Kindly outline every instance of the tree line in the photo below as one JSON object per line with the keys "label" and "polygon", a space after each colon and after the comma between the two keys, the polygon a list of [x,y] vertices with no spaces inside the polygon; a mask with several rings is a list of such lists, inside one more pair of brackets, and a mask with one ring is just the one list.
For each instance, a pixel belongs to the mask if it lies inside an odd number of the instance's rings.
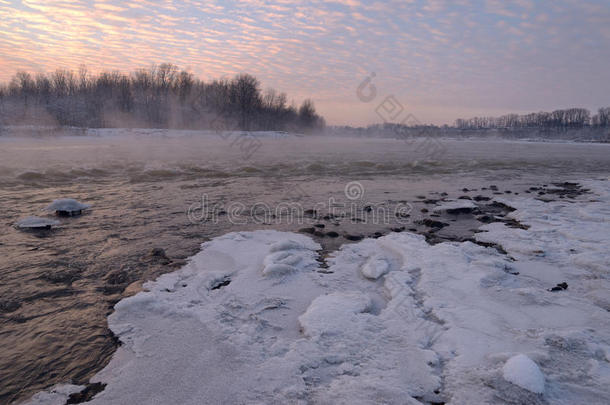
{"label": "tree line", "polygon": [[230,79],[221,79],[205,82],[171,64],[162,64],[148,69],[140,69],[130,74],[114,71],[91,75],[84,66],[76,73],[70,70],[58,70],[49,74],[33,74],[23,71],[16,73],[9,83],[0,86],[0,124],[56,124],[67,126],[99,128],[114,127],[142,127],[190,129],[255,130],[311,131],[323,128],[326,121],[316,113],[313,101],[307,99],[298,107],[293,103],[289,104],[285,93],[279,93],[272,89],[262,91],[260,83],[253,75],[240,74]]}
{"label": "tree line", "polygon": [[610,126],[610,107],[606,107],[598,109],[598,113],[592,116],[589,110],[582,108],[573,108],[560,110],[556,110],[552,112],[539,112],[522,115],[512,114],[505,115],[498,117],[475,117],[468,119],[457,119],[454,126],[459,129],[519,129],[534,128],[538,129],[549,128],[555,129],[560,128],[606,127]]}

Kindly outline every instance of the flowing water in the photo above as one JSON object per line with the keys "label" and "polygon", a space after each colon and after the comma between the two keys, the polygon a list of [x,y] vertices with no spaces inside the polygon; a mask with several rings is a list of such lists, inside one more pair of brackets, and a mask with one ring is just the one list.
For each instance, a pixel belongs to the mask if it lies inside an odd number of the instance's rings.
{"label": "flowing water", "polygon": [[[546,143],[468,140],[442,140],[427,148],[422,142],[388,139],[300,137],[268,134],[244,140],[236,134],[222,135],[198,132],[109,130],[89,132],[87,136],[0,137],[0,363],[0,403],[19,402],[44,387],[63,382],[82,383],[107,363],[117,344],[107,328],[106,319],[116,301],[136,291],[141,282],[178,268],[209,238],[235,230],[271,229],[289,230],[312,229],[327,253],[356,236],[371,236],[400,226],[422,232],[416,221],[427,215],[421,197],[436,198],[446,192],[451,199],[476,190],[477,194],[493,195],[490,185],[497,185],[500,192],[522,193],[531,186],[574,180],[607,177],[610,172],[610,144]],[[13,227],[18,219],[32,215],[52,215],[42,210],[56,198],[74,198],[92,205],[92,209],[77,217],[59,218],[61,225],[53,230],[26,233]],[[298,208],[287,213],[278,207]],[[370,212],[384,215],[368,217]]]}

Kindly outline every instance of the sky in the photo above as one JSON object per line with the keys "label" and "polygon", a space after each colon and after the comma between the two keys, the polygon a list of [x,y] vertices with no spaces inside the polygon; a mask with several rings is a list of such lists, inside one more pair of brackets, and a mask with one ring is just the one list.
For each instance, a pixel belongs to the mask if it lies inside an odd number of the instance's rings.
{"label": "sky", "polygon": [[7,82],[16,71],[49,72],[62,68],[77,70],[85,64],[89,71],[118,70],[125,72],[166,62],[175,64],[206,80],[248,72],[260,79],[263,89],[271,87],[284,92],[298,104],[305,98],[313,99],[318,111],[333,125],[362,125],[410,120],[426,123],[451,124],[457,118],[497,115],[574,107],[596,108],[610,105],[610,0],[398,0],[376,1],[354,0],[210,0],[206,1],[142,0],[121,1],[117,0],[0,0],[0,81]]}

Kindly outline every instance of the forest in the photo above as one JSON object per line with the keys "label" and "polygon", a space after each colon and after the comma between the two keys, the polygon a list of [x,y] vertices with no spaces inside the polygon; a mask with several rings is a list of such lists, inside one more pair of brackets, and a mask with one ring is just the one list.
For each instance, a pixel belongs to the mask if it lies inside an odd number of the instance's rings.
{"label": "forest", "polygon": [[91,74],[82,66],[77,73],[61,69],[49,74],[33,74],[23,71],[16,73],[9,83],[0,86],[0,125],[52,125],[95,128],[130,127],[153,128],[240,130],[275,130],[307,132],[324,128],[325,120],[316,113],[313,101],[307,99],[298,107],[293,103],[288,103],[287,95],[271,89],[262,91],[260,81],[250,74],[240,74],[230,79],[222,79],[205,82],[197,78],[193,74],[174,65],[165,63],[148,69],[140,69],[130,74],[126,74],[116,71]]}

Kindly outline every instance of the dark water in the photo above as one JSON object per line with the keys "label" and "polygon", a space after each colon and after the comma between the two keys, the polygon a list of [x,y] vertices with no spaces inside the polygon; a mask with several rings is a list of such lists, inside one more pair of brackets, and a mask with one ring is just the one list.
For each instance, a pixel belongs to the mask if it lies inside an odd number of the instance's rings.
{"label": "dark water", "polygon": [[[399,227],[424,231],[414,222],[429,215],[420,196],[437,199],[445,191],[450,198],[478,194],[493,195],[488,185],[498,185],[499,191],[524,192],[529,186],[561,181],[606,177],[610,172],[610,145],[457,141],[442,141],[442,153],[434,153],[418,144],[395,140],[301,138],[281,139],[264,138],[251,149],[229,137],[191,133],[107,131],[112,135],[80,137],[0,138],[0,348],[0,403],[19,401],[50,385],[67,382],[82,383],[107,363],[116,346],[106,326],[106,318],[115,302],[136,290],[139,283],[180,267],[208,239],[230,231],[268,228],[294,231],[323,224],[315,230],[326,251],[332,251],[353,236],[369,236]],[[12,226],[18,219],[31,215],[48,215],[42,211],[54,198],[72,197],[92,205],[92,209],[80,217],[60,218],[60,228],[40,233],[23,232]],[[302,210],[291,216],[274,210],[280,204],[298,203]],[[363,193],[355,200],[347,199],[344,187],[354,181]],[[203,220],[199,210],[203,200],[217,215]],[[372,209],[386,212],[388,220],[370,217]],[[336,218],[323,218],[333,204],[338,208]],[[409,208],[409,218],[395,217],[395,211]],[[320,236],[335,231],[340,237]]]}

